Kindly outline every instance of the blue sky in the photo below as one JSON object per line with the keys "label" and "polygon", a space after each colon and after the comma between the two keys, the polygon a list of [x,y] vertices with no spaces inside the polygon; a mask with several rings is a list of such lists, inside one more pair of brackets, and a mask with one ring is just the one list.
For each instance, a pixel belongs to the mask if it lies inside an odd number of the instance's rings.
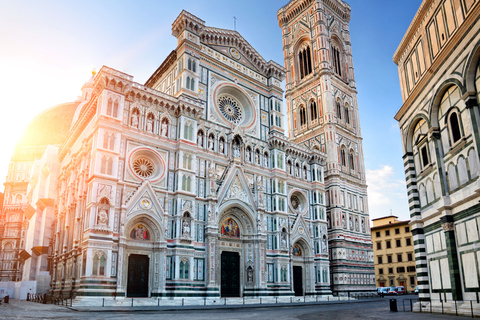
{"label": "blue sky", "polygon": [[[286,4],[287,0],[236,1],[214,0],[150,1],[104,0],[64,1],[56,0],[32,1],[3,1],[0,13],[0,69],[2,73],[0,84],[4,112],[0,120],[0,135],[4,137],[0,159],[0,188],[1,192],[15,143],[23,130],[36,114],[59,103],[74,101],[80,93],[80,87],[89,79],[92,68],[100,69],[103,64],[132,75],[137,82],[144,83],[176,46],[176,38],[171,35],[171,25],[183,8],[205,21],[207,26],[229,29],[233,29],[235,15],[237,31],[268,61],[273,60],[283,65],[282,39],[276,16],[277,10]],[[402,219],[409,218],[404,176],[401,141],[397,122],[393,118],[402,103],[396,65],[392,61],[393,55],[421,3],[421,0],[349,0],[352,10],[350,29],[361,122],[371,218],[377,218],[392,213]]]}

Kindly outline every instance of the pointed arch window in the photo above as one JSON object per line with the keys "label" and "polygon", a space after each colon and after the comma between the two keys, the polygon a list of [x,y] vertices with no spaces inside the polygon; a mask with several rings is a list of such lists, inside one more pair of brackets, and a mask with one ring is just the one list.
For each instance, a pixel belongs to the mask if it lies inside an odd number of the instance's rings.
{"label": "pointed arch window", "polygon": [[334,72],[341,77],[342,76],[341,61],[341,52],[339,48],[335,43],[334,45],[333,43],[331,52],[332,58],[332,67]]}
{"label": "pointed arch window", "polygon": [[301,106],[300,109],[300,126],[302,127],[306,125],[306,112],[305,107]]}
{"label": "pointed arch window", "polygon": [[115,119],[118,115],[118,109],[119,105],[117,100],[116,100],[113,106],[112,118],[113,117],[115,117]]}
{"label": "pointed arch window", "polygon": [[111,98],[108,100],[107,107],[107,115],[110,116],[112,115],[112,110],[113,102]]}
{"label": "pointed arch window", "polygon": [[110,136],[109,143],[109,149],[112,150],[114,149],[115,141],[115,134],[112,133]]}
{"label": "pointed arch window", "polygon": [[342,118],[342,114],[341,107],[339,102],[337,102],[336,105],[336,111],[337,119],[341,120]]}
{"label": "pointed arch window", "polygon": [[306,47],[301,48],[298,53],[298,60],[300,75],[300,79],[302,79],[306,76],[312,73],[312,69],[311,56],[310,47],[308,46],[304,46]]}
{"label": "pointed arch window", "polygon": [[452,141],[453,143],[451,144],[454,144],[461,139],[462,135],[461,134],[459,122],[459,120],[456,112],[452,112],[449,117],[449,124]]}
{"label": "pointed arch window", "polygon": [[108,149],[109,143],[109,139],[110,137],[108,133],[104,133],[103,146],[104,149]]}
{"label": "pointed arch window", "polygon": [[341,162],[342,166],[346,166],[346,156],[345,149],[342,148],[341,151]]}
{"label": "pointed arch window", "polygon": [[345,118],[345,122],[348,126],[350,123],[350,115],[348,106],[346,105],[344,110]]}
{"label": "pointed arch window", "polygon": [[107,172],[105,172],[109,175],[112,175],[113,171],[113,159],[110,157],[107,162]]}
{"label": "pointed arch window", "polygon": [[317,120],[318,116],[318,112],[316,103],[315,101],[311,101],[310,106],[311,120],[313,121]]}
{"label": "pointed arch window", "polygon": [[107,171],[107,159],[104,155],[104,157],[102,157],[101,161],[100,172],[102,173],[106,173]]}
{"label": "pointed arch window", "polygon": [[354,161],[354,157],[353,153],[350,153],[349,156],[349,165],[351,170],[355,170]]}

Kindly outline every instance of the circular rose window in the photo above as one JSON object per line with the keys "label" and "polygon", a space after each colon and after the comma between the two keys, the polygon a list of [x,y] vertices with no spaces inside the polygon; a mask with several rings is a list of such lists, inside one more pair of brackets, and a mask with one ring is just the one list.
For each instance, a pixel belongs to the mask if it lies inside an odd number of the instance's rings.
{"label": "circular rose window", "polygon": [[242,117],[242,109],[240,103],[234,98],[230,96],[223,95],[218,97],[217,103],[219,108],[222,113],[223,116],[229,121],[233,123],[237,124],[241,121]]}
{"label": "circular rose window", "polygon": [[246,91],[235,84],[222,82],[214,90],[214,106],[217,114],[221,120],[239,127],[247,129],[252,127],[255,123],[256,119],[255,103],[251,96]]}
{"label": "circular rose window", "polygon": [[155,150],[144,147],[135,149],[130,155],[129,160],[129,167],[131,171],[137,178],[142,179],[149,179],[152,183],[160,180],[164,177],[165,169],[165,163],[161,155],[157,152]]}
{"label": "circular rose window", "polygon": [[153,163],[150,159],[142,157],[138,158],[133,161],[133,169],[136,174],[141,177],[146,178],[150,177],[154,172],[155,167]]}
{"label": "circular rose window", "polygon": [[289,204],[290,208],[294,213],[299,214],[303,214],[307,211],[308,207],[308,202],[305,194],[301,191],[297,189],[298,190],[293,190],[290,194],[289,200]]}

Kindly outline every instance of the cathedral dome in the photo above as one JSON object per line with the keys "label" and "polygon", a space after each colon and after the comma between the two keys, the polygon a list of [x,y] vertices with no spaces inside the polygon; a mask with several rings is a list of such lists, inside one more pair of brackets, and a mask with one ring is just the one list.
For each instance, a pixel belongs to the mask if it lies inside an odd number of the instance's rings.
{"label": "cathedral dome", "polygon": [[29,146],[60,145],[64,141],[69,132],[71,124],[78,102],[71,102],[57,105],[44,111],[35,117],[30,123],[26,129],[23,136],[17,145],[22,147]]}

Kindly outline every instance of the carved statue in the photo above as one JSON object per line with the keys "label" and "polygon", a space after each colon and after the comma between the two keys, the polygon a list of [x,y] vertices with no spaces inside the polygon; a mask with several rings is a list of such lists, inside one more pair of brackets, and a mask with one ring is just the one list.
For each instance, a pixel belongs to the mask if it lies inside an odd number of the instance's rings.
{"label": "carved statue", "polygon": [[108,221],[108,214],[106,209],[101,209],[99,212],[97,219],[97,224],[100,225],[107,225]]}
{"label": "carved statue", "polygon": [[197,136],[197,145],[201,147],[203,147],[203,135],[199,134]]}
{"label": "carved statue", "polygon": [[185,236],[189,236],[190,234],[190,229],[189,222],[186,220],[184,220],[183,223],[182,235]]}
{"label": "carved statue", "polygon": [[168,135],[168,124],[165,122],[162,123],[161,135],[165,137],[169,136]]}
{"label": "carved statue", "polygon": [[220,139],[219,146],[219,152],[222,154],[224,154],[224,143],[223,139]]}
{"label": "carved statue", "polygon": [[208,148],[213,151],[214,149],[214,141],[213,136],[211,136],[209,137]]}
{"label": "carved statue", "polygon": [[147,119],[146,131],[149,132],[153,132],[153,121],[150,117],[149,119]]}
{"label": "carved statue", "polygon": [[233,147],[233,156],[236,158],[240,158],[240,147],[236,144],[234,144]]}
{"label": "carved statue", "polygon": [[138,128],[138,117],[137,113],[133,113],[132,115],[131,122],[132,126],[136,128]]}
{"label": "carved statue", "polygon": [[260,162],[259,158],[259,154],[257,153],[255,153],[255,163],[258,164],[259,164],[259,160]]}
{"label": "carved statue", "polygon": [[267,156],[264,156],[264,166],[268,168],[269,166],[269,161]]}

